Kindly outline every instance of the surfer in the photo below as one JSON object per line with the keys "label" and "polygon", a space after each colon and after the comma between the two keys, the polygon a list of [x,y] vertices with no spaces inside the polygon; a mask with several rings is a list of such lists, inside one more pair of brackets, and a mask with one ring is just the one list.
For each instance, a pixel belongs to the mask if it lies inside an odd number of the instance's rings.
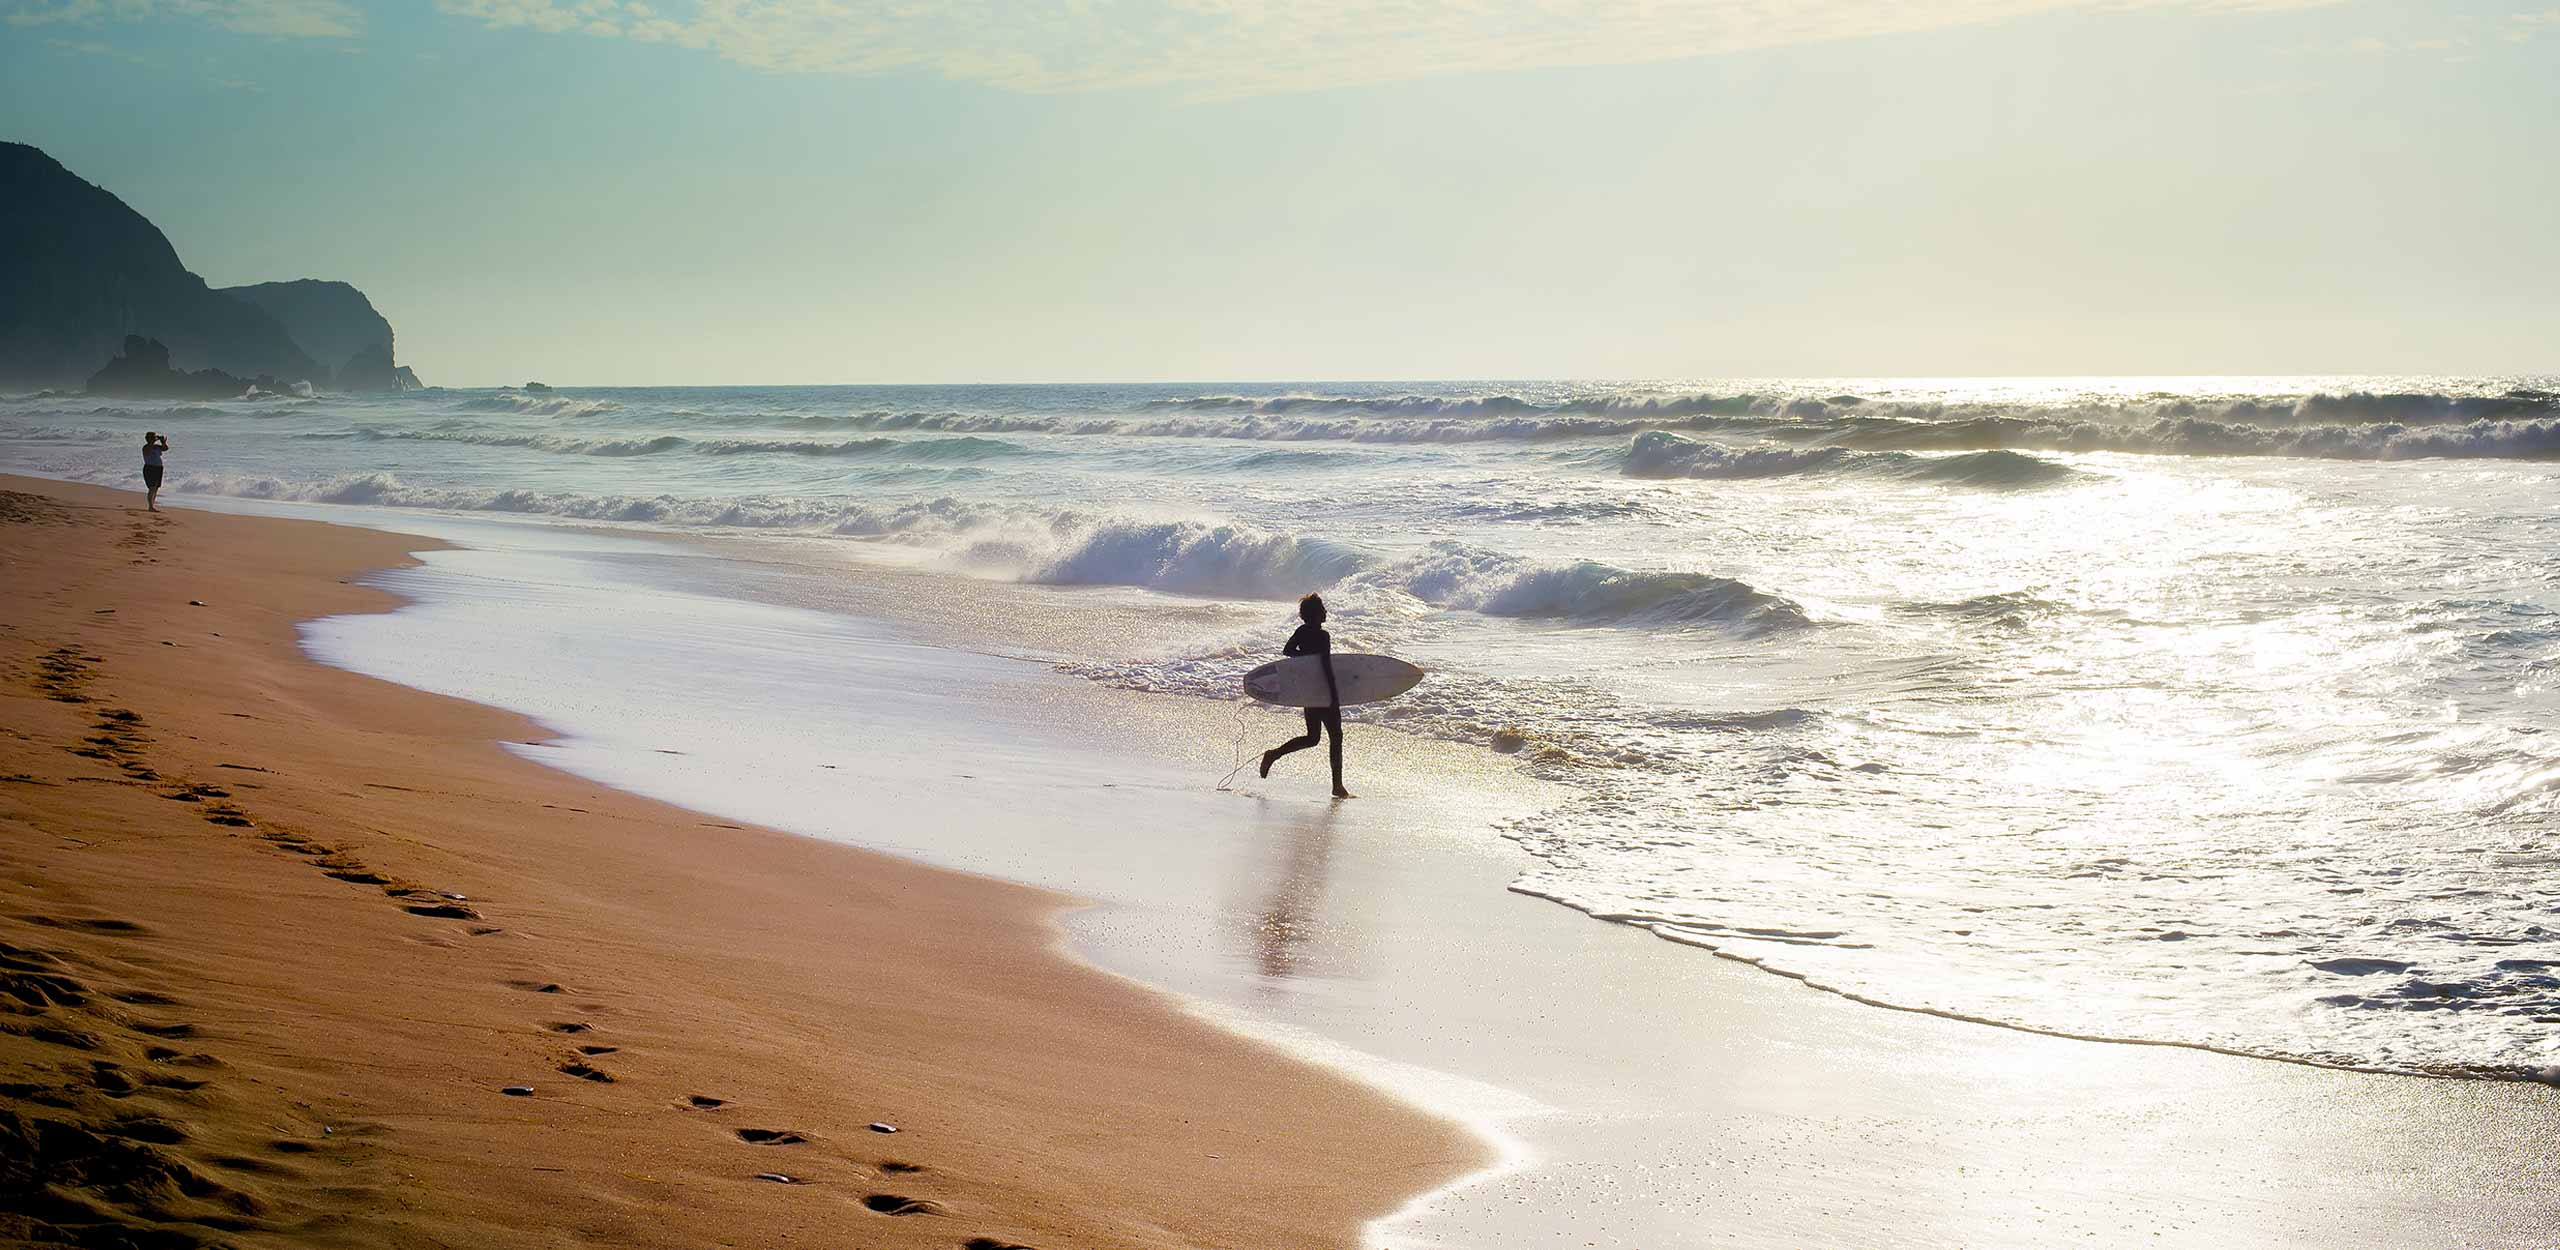
{"label": "surfer", "polygon": [[1334,798],[1343,799],[1355,797],[1344,787],[1342,775],[1342,726],[1339,688],[1334,675],[1330,634],[1322,627],[1328,612],[1319,595],[1310,593],[1300,601],[1299,612],[1303,622],[1284,646],[1284,656],[1317,655],[1326,677],[1326,689],[1332,700],[1330,706],[1304,708],[1306,733],[1265,752],[1260,761],[1260,776],[1267,778],[1273,764],[1285,755],[1314,746],[1329,733]]}

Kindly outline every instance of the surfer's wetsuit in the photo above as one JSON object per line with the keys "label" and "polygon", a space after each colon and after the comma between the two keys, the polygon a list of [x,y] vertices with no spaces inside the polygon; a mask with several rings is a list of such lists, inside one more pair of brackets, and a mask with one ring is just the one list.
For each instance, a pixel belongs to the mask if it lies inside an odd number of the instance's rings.
{"label": "surfer's wetsuit", "polygon": [[[1342,791],[1342,724],[1339,706],[1304,709],[1306,733],[1271,750],[1266,755],[1262,771],[1267,776],[1271,762],[1285,755],[1314,746],[1328,734],[1330,739],[1330,762],[1336,791]],[[1328,657],[1324,662],[1328,683],[1334,680],[1329,658],[1331,649],[1329,633],[1317,624],[1307,623],[1300,626],[1284,646],[1284,656],[1318,655]]]}

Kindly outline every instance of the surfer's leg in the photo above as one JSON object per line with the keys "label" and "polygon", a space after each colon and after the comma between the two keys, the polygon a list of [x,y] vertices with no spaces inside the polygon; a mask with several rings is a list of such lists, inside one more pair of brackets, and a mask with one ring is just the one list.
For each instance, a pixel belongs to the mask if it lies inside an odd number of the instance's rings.
{"label": "surfer's leg", "polygon": [[1317,745],[1320,740],[1321,717],[1318,709],[1306,709],[1304,715],[1307,733],[1265,752],[1262,758],[1259,771],[1261,776],[1267,778],[1273,763],[1283,756]]}
{"label": "surfer's leg", "polygon": [[1330,760],[1335,796],[1344,798],[1352,797],[1343,784],[1343,752],[1341,711],[1338,707],[1323,710],[1322,722],[1329,735]]}

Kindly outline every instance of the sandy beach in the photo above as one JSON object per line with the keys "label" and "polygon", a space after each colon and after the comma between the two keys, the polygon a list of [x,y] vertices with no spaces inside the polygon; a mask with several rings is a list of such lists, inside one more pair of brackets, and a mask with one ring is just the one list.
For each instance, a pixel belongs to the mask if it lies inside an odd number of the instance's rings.
{"label": "sandy beach", "polygon": [[2560,299],[2559,164],[2515,156],[2560,148],[2560,5],[2004,1],[1999,4],[1515,3],[934,5],[852,0],[0,0],[0,1216],[0,1250],[587,1250],[2560,1250]]}
{"label": "sandy beach", "polygon": [[[880,1245],[2129,1247],[2535,1246],[2551,1238],[2560,1091],[2542,1084],[2375,1075],[2166,1047],[2078,1041],[1865,1005],[1513,891],[1521,857],[1487,830],[1556,797],[1488,752],[1367,728],[1356,738],[1359,803],[1328,804],[1305,775],[1210,784],[1267,725],[1217,703],[1112,689],[971,644],[995,620],[1026,630],[995,651],[1047,648],[1028,588],[847,565],[814,577],[782,547],[376,511],[301,509],[345,524],[188,510],[154,519],[110,491],[18,478],[7,483],[12,665],[8,942],[23,1013],[10,1021],[12,1130],[42,1141],[50,1184],[21,1203],[31,1216],[281,1244],[694,1244],[856,1236]],[[1139,617],[1102,595],[1075,628],[1136,628]]]}
{"label": "sandy beach", "polygon": [[0,1236],[90,1244],[555,1245],[1350,1246],[1362,1224],[1486,1158],[1475,1139],[1387,1097],[1185,1015],[1163,997],[1055,953],[1061,896],[724,822],[626,795],[510,757],[496,744],[540,735],[520,718],[320,666],[298,654],[295,622],[393,605],[350,579],[404,561],[420,540],[322,524],[192,513],[149,516],[130,493],[12,479],[0,504],[7,682],[0,782],[7,1005]]}

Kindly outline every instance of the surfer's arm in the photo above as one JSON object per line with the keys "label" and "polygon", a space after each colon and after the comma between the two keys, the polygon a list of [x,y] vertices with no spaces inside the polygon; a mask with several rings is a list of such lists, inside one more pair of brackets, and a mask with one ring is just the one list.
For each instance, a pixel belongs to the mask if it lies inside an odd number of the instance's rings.
{"label": "surfer's arm", "polygon": [[1332,655],[1329,646],[1318,655],[1325,674],[1329,693],[1331,700],[1329,706],[1338,709],[1341,705],[1332,662]]}

